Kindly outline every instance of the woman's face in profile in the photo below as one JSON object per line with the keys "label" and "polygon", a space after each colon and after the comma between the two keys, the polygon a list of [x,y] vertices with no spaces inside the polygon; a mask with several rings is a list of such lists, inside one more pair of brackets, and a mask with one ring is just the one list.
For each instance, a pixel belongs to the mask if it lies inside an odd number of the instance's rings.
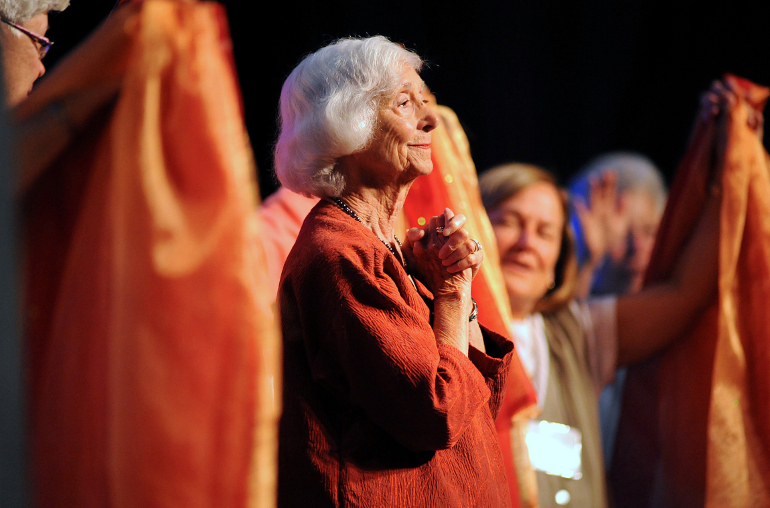
{"label": "woman's face in profile", "polygon": [[[37,45],[32,39],[6,24],[2,24],[0,28],[0,42],[3,52],[3,69],[5,77],[6,91],[6,104],[12,107],[23,101],[30,92],[35,81],[44,74],[45,69],[40,59]],[[36,16],[19,25],[43,37],[48,29],[48,15],[44,13]]]}
{"label": "woman's face in profile", "polygon": [[381,105],[373,139],[364,150],[352,155],[359,167],[367,168],[368,179],[374,180],[386,178],[390,182],[394,178],[409,181],[419,176],[428,174],[432,171],[431,150],[431,132],[438,123],[438,117],[427,104],[427,98],[422,95],[425,85],[413,67],[406,65],[402,70],[398,86]]}
{"label": "woman's face in profile", "polygon": [[525,306],[530,308],[522,309],[527,313],[531,312],[535,305],[545,294],[554,280],[556,264],[559,256],[565,219],[558,190],[550,183],[539,182],[526,187],[494,209],[489,215],[497,241],[504,280],[512,303],[518,307]]}

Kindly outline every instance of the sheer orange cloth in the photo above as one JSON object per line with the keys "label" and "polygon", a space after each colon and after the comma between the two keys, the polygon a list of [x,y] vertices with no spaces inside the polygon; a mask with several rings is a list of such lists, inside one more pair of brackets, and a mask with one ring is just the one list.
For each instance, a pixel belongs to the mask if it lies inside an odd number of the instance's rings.
{"label": "sheer orange cloth", "polygon": [[[467,138],[455,113],[445,106],[432,105],[442,121],[432,133],[432,152],[433,172],[414,181],[404,205],[404,217],[408,227],[423,227],[425,222],[448,206],[455,213],[461,213],[467,217],[466,227],[473,237],[483,245],[485,258],[472,286],[472,294],[479,307],[479,322],[503,336],[510,337],[510,324],[512,320],[510,305],[500,269],[495,237],[481,200],[475,165],[471,157]],[[536,396],[532,385],[515,351],[514,352],[504,400],[496,423],[513,505],[532,506],[538,498],[534,489],[534,478],[528,474],[528,461],[522,440],[524,436],[514,429],[514,419],[532,412],[536,405]]]}
{"label": "sheer orange cloth", "polygon": [[25,274],[25,331],[28,353],[31,460],[35,505],[49,507],[162,506],[207,507],[274,506],[279,339],[263,285],[264,260],[252,242],[257,233],[253,210],[256,205],[255,169],[245,129],[224,9],[216,3],[150,0],[123,6],[46,78],[19,111],[22,118],[44,111],[62,96],[117,81],[120,93],[115,104],[103,109],[31,187],[22,202]]}
{"label": "sheer orange cloth", "polygon": [[[767,155],[755,132],[746,125],[751,112],[762,112],[770,90],[734,76],[725,76],[738,91],[739,100],[724,126],[713,121],[698,126],[676,176],[647,276],[647,283],[667,278],[697,219],[708,188],[709,168],[722,166],[719,280],[719,301],[695,322],[690,332],[667,350],[657,362],[630,370],[611,478],[618,506],[647,506],[657,466],[658,496],[650,498],[656,506],[696,507],[724,507],[770,506],[770,314],[767,307],[770,294],[770,177]],[[660,449],[660,455],[648,452],[644,448]],[[723,150],[725,155],[717,161],[715,154]]]}

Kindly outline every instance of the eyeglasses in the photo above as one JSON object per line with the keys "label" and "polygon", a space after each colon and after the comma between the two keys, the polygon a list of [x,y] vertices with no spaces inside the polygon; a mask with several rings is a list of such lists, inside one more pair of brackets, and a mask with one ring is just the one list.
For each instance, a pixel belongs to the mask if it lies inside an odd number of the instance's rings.
{"label": "eyeglasses", "polygon": [[43,36],[41,36],[14,23],[2,16],[0,16],[0,21],[18,30],[22,33],[30,38],[37,47],[39,58],[42,60],[46,55],[54,43],[49,39]]}

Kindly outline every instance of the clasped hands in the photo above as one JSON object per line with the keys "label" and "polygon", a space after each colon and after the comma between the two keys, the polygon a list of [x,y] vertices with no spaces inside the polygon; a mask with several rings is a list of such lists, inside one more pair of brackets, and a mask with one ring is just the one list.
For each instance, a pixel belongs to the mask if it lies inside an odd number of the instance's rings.
{"label": "clasped hands", "polygon": [[466,218],[463,214],[454,214],[448,207],[443,214],[432,217],[423,228],[412,228],[408,230],[403,250],[408,262],[418,277],[433,293],[467,289],[478,271],[484,255],[479,248],[480,244],[473,240],[465,228]]}

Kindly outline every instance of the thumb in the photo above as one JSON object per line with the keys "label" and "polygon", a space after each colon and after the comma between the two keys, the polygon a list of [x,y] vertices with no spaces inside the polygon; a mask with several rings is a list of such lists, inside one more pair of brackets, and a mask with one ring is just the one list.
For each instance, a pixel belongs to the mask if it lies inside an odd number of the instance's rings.
{"label": "thumb", "polygon": [[420,241],[425,235],[425,230],[418,228],[414,227],[407,230],[406,235],[406,242],[411,248],[411,245]]}
{"label": "thumb", "polygon": [[407,250],[411,254],[414,249],[414,246],[420,242],[425,235],[425,231],[422,229],[413,227],[407,230],[406,234],[405,241],[402,247]]}
{"label": "thumb", "polygon": [[413,265],[415,260],[414,249],[415,244],[419,245],[419,241],[424,237],[425,233],[422,229],[416,228],[410,228],[406,233],[405,241],[402,246],[402,252],[409,264]]}

